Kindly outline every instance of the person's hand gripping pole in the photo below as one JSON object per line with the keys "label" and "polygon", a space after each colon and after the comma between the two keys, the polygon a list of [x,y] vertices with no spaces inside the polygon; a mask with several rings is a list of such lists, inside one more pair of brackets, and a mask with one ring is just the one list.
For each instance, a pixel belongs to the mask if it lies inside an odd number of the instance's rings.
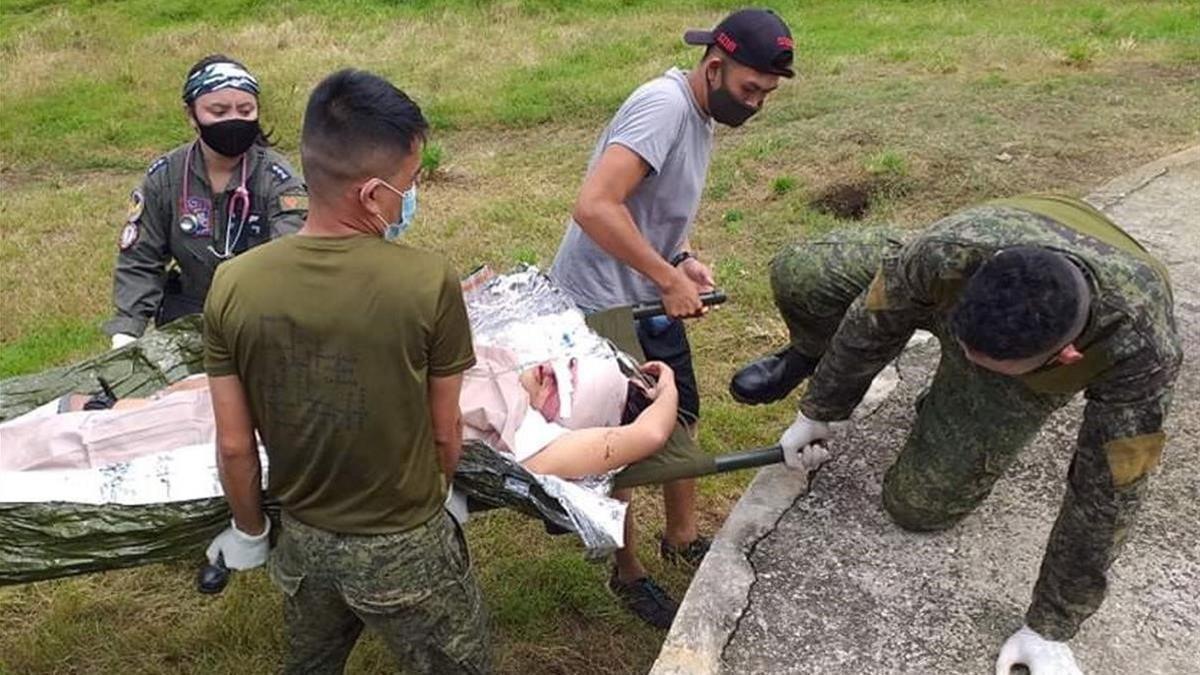
{"label": "person's hand gripping pole", "polygon": [[779,443],[783,450],[784,464],[795,470],[804,470],[807,474],[816,470],[831,457],[826,443],[837,427],[844,423],[831,423],[810,419],[801,412],[797,412],[795,420],[782,434]]}

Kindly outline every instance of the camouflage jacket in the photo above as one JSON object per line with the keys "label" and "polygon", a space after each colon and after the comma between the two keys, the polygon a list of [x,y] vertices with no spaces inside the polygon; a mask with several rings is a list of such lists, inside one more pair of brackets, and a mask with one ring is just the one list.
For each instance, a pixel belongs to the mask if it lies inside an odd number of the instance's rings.
{"label": "camouflage jacket", "polygon": [[[1085,357],[1075,364],[1045,367],[1020,377],[1033,392],[1064,397],[1083,390],[1087,402],[1069,475],[1067,493],[1047,547],[1026,622],[1041,634],[1054,639],[1068,639],[1103,601],[1107,568],[1118,553],[1138,505],[1147,472],[1157,466],[1166,440],[1162,428],[1182,356],[1174,319],[1172,293],[1165,268],[1128,235],[1083,201],[1052,195],[1036,195],[994,202],[962,211],[937,222],[906,245],[885,256],[876,277],[845,315],[800,404],[805,415],[818,420],[846,420],[878,372],[900,352],[914,329],[924,328],[946,337],[949,313],[965,283],[981,263],[1003,248],[1017,245],[1046,247],[1068,256],[1084,271],[1093,291],[1089,321],[1076,345]],[[942,349],[960,349],[953,339],[942,339]]]}

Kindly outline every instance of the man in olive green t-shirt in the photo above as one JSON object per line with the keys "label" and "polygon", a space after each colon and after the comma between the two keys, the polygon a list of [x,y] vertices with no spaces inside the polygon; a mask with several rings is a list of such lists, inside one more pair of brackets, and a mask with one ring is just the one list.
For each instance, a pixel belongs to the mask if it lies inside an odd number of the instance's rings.
{"label": "man in olive green t-shirt", "polygon": [[205,306],[205,357],[217,427],[221,479],[234,521],[210,546],[209,557],[237,570],[265,563],[270,525],[261,508],[261,476],[255,430],[270,460],[267,491],[282,504],[282,533],[270,559],[270,576],[284,592],[289,650],[287,672],[340,672],[364,625],[380,633],[406,673],[484,672],[488,667],[487,636],[479,592],[470,574],[465,538],[442,507],[462,447],[458,402],[463,372],[476,362],[458,276],[442,256],[385,240],[406,229],[415,209],[415,182],[426,124],[417,105],[383,78],[348,69],[329,76],[313,91],[305,115],[300,154],[310,187],[309,219],[299,234],[263,245],[219,267]]}

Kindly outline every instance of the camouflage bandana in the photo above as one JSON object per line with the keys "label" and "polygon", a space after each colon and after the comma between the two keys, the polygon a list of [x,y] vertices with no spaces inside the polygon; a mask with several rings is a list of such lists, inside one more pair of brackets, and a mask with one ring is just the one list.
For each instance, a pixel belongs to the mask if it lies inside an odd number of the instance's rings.
{"label": "camouflage bandana", "polygon": [[205,66],[189,77],[183,86],[183,101],[189,105],[202,95],[216,91],[229,88],[238,89],[259,96],[259,86],[256,78],[241,66],[231,62],[215,62]]}

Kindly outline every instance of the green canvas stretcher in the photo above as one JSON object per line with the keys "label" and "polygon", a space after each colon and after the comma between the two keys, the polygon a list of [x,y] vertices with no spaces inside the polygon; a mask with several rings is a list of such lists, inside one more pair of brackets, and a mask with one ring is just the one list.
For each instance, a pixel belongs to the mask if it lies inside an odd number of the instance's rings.
{"label": "green canvas stretcher", "polygon": [[[0,503],[0,586],[168,561],[201,560],[206,545],[229,521],[229,510],[223,498],[216,498],[138,506],[61,503]],[[68,393],[95,390],[99,376],[109,382],[119,397],[143,397],[203,369],[200,316],[189,316],[150,333],[130,345],[70,365],[0,381],[0,422],[9,420]],[[468,442],[455,479],[455,488],[466,493],[471,509],[510,508],[546,522],[549,530],[573,531],[572,521],[557,500],[545,492],[530,473],[481,442]],[[614,479],[614,487],[648,485],[781,461],[779,448],[766,448],[719,458],[702,452],[683,426],[677,427],[664,450],[619,472]],[[620,308],[588,316],[588,327],[640,361],[645,359],[635,336],[632,308]],[[277,510],[277,505],[267,504],[268,513]]]}

